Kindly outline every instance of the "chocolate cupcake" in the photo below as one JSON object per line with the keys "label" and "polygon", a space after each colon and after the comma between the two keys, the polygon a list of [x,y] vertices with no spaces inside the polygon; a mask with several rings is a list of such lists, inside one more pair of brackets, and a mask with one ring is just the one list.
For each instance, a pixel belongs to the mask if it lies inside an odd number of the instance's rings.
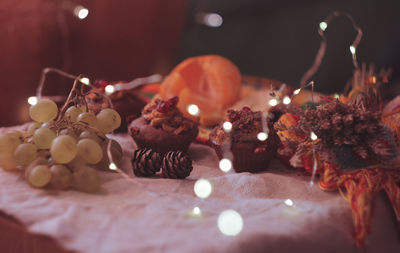
{"label": "chocolate cupcake", "polygon": [[178,102],[178,97],[174,97],[166,101],[155,97],[150,103],[146,105],[142,111],[142,116],[136,120],[132,121],[128,127],[132,137],[139,148],[148,147],[159,153],[164,154],[168,152],[177,150],[186,152],[188,150],[190,143],[194,140],[198,133],[198,124],[187,118],[185,118],[176,106]]}
{"label": "chocolate cupcake", "polygon": [[[275,155],[280,143],[278,138],[272,126],[272,122],[267,118],[265,124],[268,129],[267,139],[262,141],[257,138],[258,134],[262,132],[267,132],[263,129],[262,118],[262,113],[259,111],[253,112],[249,107],[244,107],[240,110],[228,110],[225,121],[221,122],[219,126],[215,127],[210,135],[210,139],[219,158],[221,159],[224,157],[223,148],[224,145],[230,146],[230,150],[233,155],[233,167],[236,172],[258,172],[266,170],[270,162]],[[232,129],[228,132],[223,128],[223,122],[230,122],[232,125]]]}
{"label": "chocolate cupcake", "polygon": [[[96,114],[105,108],[111,107],[109,101],[111,101],[115,110],[120,114],[121,118],[121,126],[114,132],[126,132],[129,122],[139,117],[140,117],[142,110],[146,104],[144,100],[139,95],[137,89],[125,89],[121,90],[118,90],[108,95],[109,99],[108,101],[104,95],[99,94],[96,90],[93,90],[85,97],[90,110],[92,110]],[[106,81],[102,80],[96,80],[94,84],[99,90],[105,93],[105,87],[110,83]]]}
{"label": "chocolate cupcake", "polygon": [[120,115],[122,119],[121,125],[117,130],[117,132],[126,132],[129,122],[136,118],[140,117],[141,110],[143,109],[146,104],[138,95],[136,90],[125,90],[117,91],[111,94],[110,98],[113,104],[114,108]]}

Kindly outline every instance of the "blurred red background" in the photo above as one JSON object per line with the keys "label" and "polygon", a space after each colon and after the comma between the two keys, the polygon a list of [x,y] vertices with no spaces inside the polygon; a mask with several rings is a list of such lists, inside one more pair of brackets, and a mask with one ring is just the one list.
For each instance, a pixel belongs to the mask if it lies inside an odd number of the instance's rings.
{"label": "blurred red background", "polygon": [[[1,54],[2,62],[0,66],[1,87],[0,100],[0,126],[12,125],[28,121],[28,109],[27,98],[34,95],[43,68],[49,66],[59,68],[74,74],[83,73],[94,78],[102,78],[108,80],[130,80],[134,78],[155,73],[165,74],[169,71],[173,63],[185,18],[186,0],[159,0],[131,1],[117,0],[109,1],[103,0],[93,1],[83,0],[71,2],[67,1],[39,0],[4,0],[0,1],[1,21],[0,32],[2,36],[1,47]],[[46,82],[45,95],[66,94],[71,86],[72,82],[52,74]],[[79,4],[89,9],[89,14],[86,19],[80,20],[72,14],[72,8]]]}

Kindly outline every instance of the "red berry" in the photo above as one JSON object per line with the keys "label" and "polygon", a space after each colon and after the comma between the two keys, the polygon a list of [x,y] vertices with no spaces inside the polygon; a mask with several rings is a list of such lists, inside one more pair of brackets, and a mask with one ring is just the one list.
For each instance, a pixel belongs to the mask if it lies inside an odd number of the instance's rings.
{"label": "red berry", "polygon": [[229,120],[230,122],[234,122],[238,120],[239,120],[239,113],[233,110],[229,110],[228,113]]}
{"label": "red berry", "polygon": [[161,102],[157,105],[156,109],[158,109],[156,110],[162,113],[167,113],[169,110],[169,104],[165,101],[159,101]]}
{"label": "red berry", "polygon": [[177,103],[179,102],[179,98],[176,96],[172,98],[165,101],[161,101],[157,106],[156,110],[162,113],[167,113],[172,110],[176,108]]}
{"label": "red berry", "polygon": [[179,97],[175,96],[175,97],[170,98],[167,102],[171,104],[172,108],[175,107],[177,106],[175,105],[177,105],[179,101]]}
{"label": "red berry", "polygon": [[245,106],[242,108],[243,113],[244,112],[251,112],[251,109],[249,107]]}

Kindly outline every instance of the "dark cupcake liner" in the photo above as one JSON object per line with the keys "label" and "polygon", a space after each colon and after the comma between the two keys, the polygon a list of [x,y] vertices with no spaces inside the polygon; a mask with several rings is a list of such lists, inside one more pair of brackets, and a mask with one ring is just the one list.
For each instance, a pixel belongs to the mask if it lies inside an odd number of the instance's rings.
{"label": "dark cupcake liner", "polygon": [[[233,168],[237,173],[244,172],[248,172],[255,173],[267,170],[271,160],[276,156],[279,143],[277,136],[271,135],[266,144],[257,141],[249,142],[233,143],[230,149],[233,155]],[[217,155],[220,159],[224,158],[224,153],[221,145],[212,144]],[[266,147],[263,150],[262,147]]]}

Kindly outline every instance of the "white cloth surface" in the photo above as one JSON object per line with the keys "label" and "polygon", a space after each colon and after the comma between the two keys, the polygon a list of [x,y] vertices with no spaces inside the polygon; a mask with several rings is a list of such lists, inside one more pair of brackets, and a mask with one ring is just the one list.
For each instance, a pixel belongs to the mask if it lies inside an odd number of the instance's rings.
{"label": "white cloth surface", "polygon": [[[123,164],[122,169],[130,175],[133,180],[127,180],[114,172],[100,172],[102,183],[101,190],[95,194],[88,194],[72,190],[64,191],[31,188],[18,173],[0,170],[0,210],[14,217],[23,223],[30,232],[47,235],[55,239],[65,248],[79,252],[95,253],[126,252],[400,252],[399,233],[396,229],[394,214],[387,200],[380,195],[376,202],[371,233],[367,239],[365,250],[358,249],[352,239],[352,223],[350,205],[336,192],[324,192],[316,186],[309,188],[310,178],[288,168],[277,160],[272,162],[270,171],[258,174],[242,173],[224,173],[218,169],[218,159],[211,148],[198,144],[192,144],[189,153],[193,160],[194,169],[189,177],[184,180],[153,178],[138,178],[133,175],[130,160],[135,147],[133,140],[127,135],[111,136],[120,143],[124,150]],[[218,214],[227,209],[233,209],[241,215],[244,223],[242,231],[236,236],[224,236],[217,227]],[[212,184],[214,190],[208,199],[200,199],[195,196],[193,189],[194,183],[198,178],[208,178]],[[202,210],[202,217],[192,217],[187,214],[196,206]],[[295,203],[292,207],[285,205],[285,199],[291,199]],[[11,129],[1,128],[0,133]]]}

